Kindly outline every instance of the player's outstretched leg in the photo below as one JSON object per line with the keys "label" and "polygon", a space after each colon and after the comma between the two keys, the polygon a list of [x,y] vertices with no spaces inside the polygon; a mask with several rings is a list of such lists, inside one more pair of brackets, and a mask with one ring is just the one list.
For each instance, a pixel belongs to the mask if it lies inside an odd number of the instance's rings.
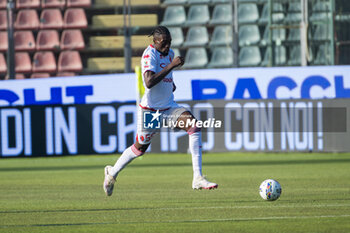
{"label": "player's outstretched leg", "polygon": [[214,189],[218,187],[218,184],[211,182],[208,181],[202,174],[202,150],[201,137],[201,133],[200,128],[192,127],[194,128],[191,128],[187,131],[189,135],[189,146],[192,156],[193,173],[193,177],[192,188],[195,189]]}
{"label": "player's outstretched leg", "polygon": [[126,149],[119,158],[113,167],[111,166],[106,166],[105,169],[105,177],[103,185],[103,188],[107,196],[111,196],[113,192],[114,184],[116,180],[116,178],[120,171],[128,164],[137,157],[142,155],[145,153],[136,148],[135,144],[133,144],[133,145]]}

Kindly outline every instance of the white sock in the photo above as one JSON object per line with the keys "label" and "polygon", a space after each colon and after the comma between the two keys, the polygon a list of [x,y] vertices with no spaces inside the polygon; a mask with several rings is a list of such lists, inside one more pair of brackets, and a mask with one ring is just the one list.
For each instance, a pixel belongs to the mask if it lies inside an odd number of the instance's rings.
{"label": "white sock", "polygon": [[202,175],[202,150],[201,133],[200,131],[196,131],[198,132],[189,133],[189,148],[192,155],[193,177],[203,176]]}
{"label": "white sock", "polygon": [[110,175],[111,175],[115,178],[116,178],[119,172],[125,167],[133,160],[144,153],[140,154],[140,150],[139,152],[134,145],[132,145],[125,150],[119,158],[113,167],[110,171]]}

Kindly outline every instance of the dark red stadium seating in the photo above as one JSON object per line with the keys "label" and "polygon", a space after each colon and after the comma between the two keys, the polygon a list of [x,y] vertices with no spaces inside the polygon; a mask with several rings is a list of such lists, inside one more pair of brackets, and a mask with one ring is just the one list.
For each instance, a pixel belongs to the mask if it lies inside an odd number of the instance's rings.
{"label": "dark red stadium seating", "polygon": [[6,52],[8,48],[8,38],[7,38],[8,36],[6,31],[0,31],[0,52]]}
{"label": "dark red stadium seating", "polygon": [[56,30],[40,30],[37,36],[36,43],[36,49],[40,51],[41,50],[55,50],[59,49],[59,38],[58,31]]}
{"label": "dark red stadium seating", "polygon": [[91,0],[67,0],[67,6],[68,8],[75,7],[90,7],[91,5]]}
{"label": "dark red stadium seating", "polygon": [[42,0],[41,4],[42,8],[64,8],[66,5],[66,1],[64,0]]}
{"label": "dark red stadium seating", "polygon": [[80,55],[78,51],[64,51],[60,53],[58,63],[58,72],[78,72],[82,71],[82,63]]}
{"label": "dark red stadium seating", "polygon": [[15,53],[15,72],[18,73],[27,73],[32,71],[32,67],[30,57],[28,53],[26,52],[19,52]]}
{"label": "dark red stadium seating", "polygon": [[33,72],[47,72],[49,73],[56,72],[56,60],[54,55],[53,52],[49,51],[44,51],[42,52],[36,52],[33,58]]}
{"label": "dark red stadium seating", "polygon": [[27,9],[25,10],[21,10],[18,12],[15,24],[15,28],[19,30],[24,30],[28,29],[29,30],[33,30],[38,29],[39,25],[39,20],[38,15],[36,10],[32,9]]}
{"label": "dark red stadium seating", "polygon": [[63,21],[61,11],[58,9],[44,9],[41,14],[40,19],[40,28],[43,29],[61,29],[63,25]]}
{"label": "dark red stadium seating", "polygon": [[15,50],[18,51],[34,51],[35,49],[35,42],[34,37],[32,31],[15,31],[14,34]]}
{"label": "dark red stadium seating", "polygon": [[50,74],[48,73],[32,73],[30,77],[31,78],[46,78],[50,77]]}
{"label": "dark red stadium seating", "polygon": [[16,7],[17,9],[30,8],[39,8],[40,6],[40,0],[16,0]]}
{"label": "dark red stadium seating", "polygon": [[6,73],[7,71],[7,64],[3,53],[0,53],[0,73]]}
{"label": "dark red stadium seating", "polygon": [[81,30],[75,29],[71,30],[66,30],[62,32],[60,47],[61,49],[66,50],[75,50],[84,49],[85,47],[84,39],[82,34]]}
{"label": "dark red stadium seating", "polygon": [[86,28],[88,24],[87,21],[86,15],[84,9],[80,8],[70,8],[65,11],[64,18],[64,28],[71,29],[79,29]]}
{"label": "dark red stadium seating", "polygon": [[0,30],[6,30],[7,28],[7,11],[5,10],[0,10]]}

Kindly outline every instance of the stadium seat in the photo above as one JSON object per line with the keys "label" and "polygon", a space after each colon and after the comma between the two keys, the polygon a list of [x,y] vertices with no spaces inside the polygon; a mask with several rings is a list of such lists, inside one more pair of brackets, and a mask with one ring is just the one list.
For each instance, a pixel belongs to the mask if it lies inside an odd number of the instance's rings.
{"label": "stadium seat", "polygon": [[67,0],[67,8],[79,7],[83,7],[86,8],[91,6],[91,0]]}
{"label": "stadium seat", "polygon": [[7,71],[7,64],[3,53],[0,53],[0,73],[6,73]]}
{"label": "stadium seat", "polygon": [[56,60],[54,55],[53,52],[47,51],[43,51],[41,52],[37,52],[34,54],[33,61],[33,72],[45,72],[49,73],[56,72]]}
{"label": "stadium seat", "polygon": [[17,9],[34,8],[39,8],[40,6],[40,0],[16,0],[16,7]]}
{"label": "stadium seat", "polygon": [[186,38],[186,40],[183,45],[185,47],[200,46],[204,46],[208,43],[209,39],[207,28],[203,26],[195,26],[197,27],[192,27],[188,30]]}
{"label": "stadium seat", "polygon": [[16,7],[17,9],[30,8],[39,8],[40,6],[40,0],[16,0]]}
{"label": "stadium seat", "polygon": [[209,4],[211,0],[188,0],[188,4],[190,5],[199,4]]}
{"label": "stadium seat", "polygon": [[20,10],[17,15],[16,21],[15,21],[14,25],[17,30],[34,30],[38,29],[39,25],[39,20],[38,15],[36,10],[32,9],[27,9],[23,10]]}
{"label": "stadium seat", "polygon": [[333,15],[329,12],[315,12],[310,16],[309,21],[314,23],[315,22],[331,22],[332,16]]}
{"label": "stadium seat", "polygon": [[211,60],[210,58],[210,63],[208,64],[208,68],[219,68],[232,67],[234,59],[233,58],[233,52],[231,47],[229,46],[227,47],[215,47],[212,53]]}
{"label": "stadium seat", "polygon": [[161,25],[168,26],[183,26],[186,20],[186,16],[185,9],[183,6],[168,6],[165,11],[163,20],[161,23]]}
{"label": "stadium seat", "polygon": [[210,17],[208,5],[191,5],[188,12],[187,19],[185,23],[185,25],[190,26],[199,25],[203,25],[207,23],[209,21]]}
{"label": "stadium seat", "polygon": [[36,43],[36,49],[40,51],[43,50],[55,50],[59,49],[59,38],[58,31],[56,30],[40,30],[37,36]]}
{"label": "stadium seat", "polygon": [[187,4],[187,0],[165,0],[163,3],[163,4],[168,5],[183,5]]}
{"label": "stadium seat", "polygon": [[7,28],[7,11],[5,10],[0,10],[0,30],[6,30]]}
{"label": "stadium seat", "polygon": [[288,13],[284,20],[284,23],[291,24],[296,24],[301,22],[301,13]]}
{"label": "stadium seat", "polygon": [[7,0],[0,0],[0,9],[6,9],[7,5]]}
{"label": "stadium seat", "polygon": [[293,28],[289,29],[289,31],[287,41],[291,42],[295,42],[300,41],[300,29],[298,28]]}
{"label": "stadium seat", "polygon": [[[286,48],[283,46],[277,46],[275,47],[274,48],[274,65],[277,66],[281,66],[286,64],[287,59]],[[262,61],[261,66],[268,66],[269,64],[269,60],[271,55],[269,49],[266,49],[265,55],[264,56],[264,60]]]}
{"label": "stadium seat", "polygon": [[212,34],[212,37],[209,43],[209,46],[217,46],[228,45],[232,44],[233,40],[232,26],[216,26]]}
{"label": "stadium seat", "polygon": [[245,25],[240,27],[239,28],[239,36],[238,34],[239,40],[239,46],[246,46],[253,45],[257,44],[260,40],[260,34],[259,29],[257,25]]}
{"label": "stadium seat", "polygon": [[[112,7],[123,7],[124,4],[124,0],[94,0],[93,3],[94,6],[103,7],[103,8],[111,6]],[[148,1],[142,0],[131,0],[130,3],[131,7],[138,7],[143,6],[141,7],[155,6],[159,6],[160,4],[160,0],[146,0]]]}
{"label": "stadium seat", "polygon": [[81,59],[80,55],[78,51],[64,51],[60,53],[58,61],[58,72],[78,72],[82,71],[83,68]]}
{"label": "stadium seat", "polygon": [[60,46],[61,49],[65,50],[69,49],[76,50],[84,49],[85,47],[84,39],[82,34],[81,30],[75,29],[71,29],[73,30],[65,30],[62,32]]}
{"label": "stadium seat", "polygon": [[6,31],[0,31],[0,52],[7,52],[8,48],[8,35]]}
{"label": "stadium seat", "polygon": [[50,76],[50,74],[48,73],[32,73],[30,77],[31,78],[49,78]]}
{"label": "stadium seat", "polygon": [[209,22],[210,25],[230,24],[232,23],[232,6],[229,4],[219,4],[215,5],[212,16],[212,18]]}
{"label": "stadium seat", "polygon": [[189,48],[186,53],[185,60],[186,61],[183,67],[184,68],[203,68],[207,65],[208,61],[207,53],[205,48]]}
{"label": "stadium seat", "polygon": [[14,38],[15,50],[18,51],[34,51],[36,46],[35,45],[35,40],[32,31],[15,31],[14,34]]}
{"label": "stadium seat", "polygon": [[86,28],[88,24],[87,21],[86,15],[84,9],[80,8],[70,8],[65,11],[64,18],[64,28],[71,29],[81,29]]}
{"label": "stadium seat", "polygon": [[301,11],[302,10],[300,1],[292,1],[288,3],[288,12],[295,13],[300,13]]}
{"label": "stadium seat", "polygon": [[183,32],[181,27],[170,27],[167,29],[169,29],[172,39],[172,47],[180,47],[184,41],[184,37]]}
{"label": "stadium seat", "polygon": [[32,71],[31,59],[30,58],[29,54],[26,52],[17,52],[19,53],[15,53],[15,72],[22,73],[27,73]]}
{"label": "stadium seat", "polygon": [[238,21],[240,24],[249,23],[255,23],[257,22],[259,18],[259,14],[258,9],[256,4],[252,3],[247,3],[245,4],[239,4],[238,9]]}
{"label": "stadium seat", "polygon": [[312,8],[312,12],[330,12],[331,10],[331,3],[328,1],[318,1],[314,4],[313,4]]}
{"label": "stadium seat", "polygon": [[42,0],[41,4],[42,8],[65,8],[66,4],[66,0]]}
{"label": "stadium seat", "polygon": [[242,47],[239,52],[239,66],[244,67],[254,66],[258,66],[261,62],[261,55],[259,47],[255,46],[249,46],[247,47]]}
{"label": "stadium seat", "polygon": [[230,0],[211,0],[212,4],[214,4],[215,5],[216,4],[225,3],[229,3],[232,1]]}
{"label": "stadium seat", "polygon": [[174,48],[172,49],[174,52],[174,57],[181,56],[181,52],[180,51],[178,48]]}
{"label": "stadium seat", "polygon": [[77,75],[73,72],[58,72],[56,75],[56,77],[72,77]]}
{"label": "stadium seat", "polygon": [[[123,27],[124,17],[121,13],[120,15],[111,14],[107,15],[94,15],[92,18],[92,26],[96,28],[110,28]],[[155,14],[134,14],[130,16],[131,20],[131,25],[134,27],[153,27],[157,25],[158,20],[158,16]]]}
{"label": "stadium seat", "polygon": [[298,46],[294,46],[290,48],[288,63],[288,65],[293,66],[300,66],[301,64],[301,50],[300,45],[296,45]]}
{"label": "stadium seat", "polygon": [[321,41],[330,40],[332,36],[333,33],[330,30],[330,26],[327,24],[317,24],[314,32],[312,38],[315,41]]}
{"label": "stadium seat", "polygon": [[[98,72],[105,71],[103,72],[117,71],[124,70],[125,66],[125,61],[124,57],[99,57],[95,58],[88,58],[88,70],[92,72]],[[132,57],[132,67],[139,66],[140,64],[140,57]]]}
{"label": "stadium seat", "polygon": [[331,46],[323,44],[319,46],[317,51],[316,53],[316,57],[314,61],[314,65],[330,65],[332,64],[331,55]]}
{"label": "stadium seat", "polygon": [[[15,75],[14,79],[18,80],[22,80],[25,79],[25,75],[22,73],[15,73]],[[9,75],[8,74],[5,76],[5,80],[8,80],[9,79]]]}
{"label": "stadium seat", "polygon": [[61,29],[63,25],[63,21],[61,11],[58,9],[44,9],[41,14],[40,21],[40,28],[43,29]]}
{"label": "stadium seat", "polygon": [[[277,44],[275,45],[280,45],[282,42],[286,40],[286,29],[282,28],[277,28],[279,29],[273,29],[272,32],[272,40]],[[264,31],[263,38],[260,43],[263,47],[264,46],[269,44],[269,33],[270,31],[268,27],[266,26]]]}
{"label": "stadium seat", "polygon": [[[272,22],[274,23],[278,23],[283,21],[284,19],[283,7],[282,4],[278,3],[274,3],[273,5],[273,9],[274,13],[272,13]],[[269,20],[269,9],[268,4],[265,4],[263,8],[261,16],[258,22],[260,23],[258,24],[267,24]]]}

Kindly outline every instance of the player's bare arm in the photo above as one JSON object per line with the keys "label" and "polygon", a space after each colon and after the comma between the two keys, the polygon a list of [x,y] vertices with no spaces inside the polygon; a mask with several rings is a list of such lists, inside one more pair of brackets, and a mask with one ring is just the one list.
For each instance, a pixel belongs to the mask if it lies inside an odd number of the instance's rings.
{"label": "player's bare arm", "polygon": [[163,79],[175,68],[183,65],[184,63],[184,58],[179,56],[173,59],[173,60],[169,65],[165,66],[163,70],[157,73],[156,73],[152,71],[146,71],[144,75],[145,81],[147,88],[151,88],[157,84]]}

